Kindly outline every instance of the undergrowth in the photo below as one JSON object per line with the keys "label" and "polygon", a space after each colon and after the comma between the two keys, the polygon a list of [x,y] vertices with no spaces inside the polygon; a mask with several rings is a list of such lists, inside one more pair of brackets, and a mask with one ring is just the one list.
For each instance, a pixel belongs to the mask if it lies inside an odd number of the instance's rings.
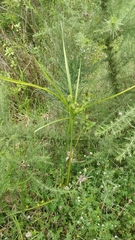
{"label": "undergrowth", "polygon": [[[108,153],[108,145],[103,148],[99,145],[100,141],[96,140],[92,132],[87,129],[86,134],[91,134],[91,140],[90,142],[85,139],[85,132],[83,133],[84,139],[80,139],[78,146],[75,150],[70,184],[67,186],[63,185],[63,180],[65,171],[63,161],[66,161],[67,154],[63,144],[67,144],[62,139],[57,137],[56,133],[57,128],[50,128],[45,130],[34,137],[34,130],[46,120],[37,112],[33,112],[23,115],[16,119],[8,119],[8,122],[2,122],[0,127],[1,137],[0,188],[1,193],[0,222],[1,227],[0,234],[1,239],[64,239],[98,239],[102,240],[115,239],[129,239],[133,240],[135,232],[134,227],[135,222],[134,207],[135,196],[134,187],[134,156],[128,156],[120,162]],[[98,139],[102,133],[104,127],[98,133]],[[111,122],[109,133],[114,129]],[[129,115],[134,110],[129,109]],[[123,119],[120,114],[119,122]],[[102,136],[101,141],[106,141]],[[106,126],[106,132],[110,127]]]}
{"label": "undergrowth", "polygon": [[[28,1],[2,0],[0,7],[0,21],[1,25],[0,34],[0,75],[1,79],[16,79],[28,83],[24,85],[9,83],[0,81],[0,240],[24,240],[28,239],[49,240],[135,240],[135,169],[134,165],[135,155],[135,143],[134,66],[135,61],[134,30],[135,25],[134,10],[135,5],[134,1],[98,1],[94,0],[84,1],[79,0],[65,1],[58,0],[54,1]],[[56,121],[67,116],[69,112],[74,113],[84,106],[84,110],[74,117],[74,136],[72,140],[72,158],[69,149],[69,138],[70,126],[67,122]],[[54,93],[67,105],[65,110],[59,100],[44,92],[42,88],[53,91],[49,80],[53,80]],[[65,184],[66,174],[68,167],[68,161],[71,157],[72,163],[71,174],[69,184]],[[113,96],[119,92],[126,93],[108,100],[109,96]],[[38,89],[32,88],[32,84],[40,86]],[[85,103],[90,103],[90,105],[85,108]],[[66,50],[64,56],[62,48]],[[49,81],[45,77],[47,72]],[[104,98],[108,101],[100,101]],[[40,64],[38,66],[36,58]],[[78,101],[79,105],[74,105]]]}

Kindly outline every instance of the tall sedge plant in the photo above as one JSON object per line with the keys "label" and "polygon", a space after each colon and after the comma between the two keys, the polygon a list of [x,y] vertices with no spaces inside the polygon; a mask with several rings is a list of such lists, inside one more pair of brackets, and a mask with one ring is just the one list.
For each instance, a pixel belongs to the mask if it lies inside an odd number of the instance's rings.
{"label": "tall sedge plant", "polygon": [[67,86],[69,91],[69,95],[68,96],[64,94],[63,95],[62,89],[59,88],[58,84],[54,81],[52,77],[50,77],[45,69],[40,63],[36,61],[43,74],[45,78],[50,84],[52,88],[50,89],[46,87],[42,87],[37,85],[25,82],[20,80],[16,80],[8,77],[2,76],[0,76],[0,79],[6,81],[14,83],[32,87],[43,90],[58,99],[63,105],[68,114],[68,116],[54,121],[43,126],[39,128],[35,131],[35,133],[49,125],[62,121],[68,121],[68,127],[67,131],[69,138],[69,143],[70,149],[68,162],[66,163],[67,167],[66,185],[68,185],[70,180],[71,169],[73,154],[73,145],[74,129],[74,125],[76,116],[82,112],[87,108],[96,104],[102,103],[103,102],[121,95],[122,94],[135,88],[135,85],[123,91],[109,97],[102,99],[101,100],[97,102],[91,103],[89,101],[85,101],[80,104],[78,102],[78,96],[80,80],[81,65],[81,63],[78,71],[78,75],[75,92],[73,90],[68,62],[65,46],[63,34],[63,30],[62,32],[63,50],[64,56],[66,73],[67,77]]}

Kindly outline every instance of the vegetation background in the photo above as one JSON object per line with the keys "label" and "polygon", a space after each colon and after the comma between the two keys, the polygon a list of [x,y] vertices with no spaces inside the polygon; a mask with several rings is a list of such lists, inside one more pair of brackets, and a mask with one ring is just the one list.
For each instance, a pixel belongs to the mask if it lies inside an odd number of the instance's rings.
{"label": "vegetation background", "polygon": [[[135,2],[126,0],[98,0],[56,0],[52,1],[46,0],[2,0],[0,5],[0,124],[0,238],[18,240],[32,239],[43,240],[75,240],[79,239],[92,240],[135,240],[135,230],[135,103],[135,46],[134,42],[135,36]],[[68,119],[72,114],[74,125],[71,147],[71,122],[59,120],[64,118]],[[33,88],[32,84],[54,91],[54,95],[37,88]],[[17,79],[26,84],[17,84],[3,81],[4,79],[9,81]],[[55,97],[58,88],[61,94],[61,99]],[[68,180],[68,168],[71,172]],[[62,99],[67,104],[65,109]]]}

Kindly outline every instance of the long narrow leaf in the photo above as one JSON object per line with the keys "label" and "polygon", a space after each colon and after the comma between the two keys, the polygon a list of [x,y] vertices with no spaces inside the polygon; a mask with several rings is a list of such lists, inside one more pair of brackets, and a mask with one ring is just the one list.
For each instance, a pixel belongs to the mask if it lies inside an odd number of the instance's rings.
{"label": "long narrow leaf", "polygon": [[35,133],[44,128],[51,125],[64,120],[69,120],[69,118],[61,118],[63,119],[59,119],[49,123],[35,130],[34,133]]}
{"label": "long narrow leaf", "polygon": [[135,85],[133,85],[133,86],[126,89],[116,94],[112,95],[111,96],[100,100],[101,101],[95,102],[95,104],[93,105],[100,103],[101,103],[114,98],[123,94],[135,88]]}
{"label": "long narrow leaf", "polygon": [[109,96],[111,97],[107,97],[103,99],[102,99],[99,101],[95,102],[91,104],[92,103],[85,104],[87,105],[82,106],[78,112],[79,113],[83,111],[85,111],[83,110],[89,107],[94,106],[94,105],[102,103],[108,100],[112,99],[121,95],[135,88],[135,85],[133,85],[133,86],[126,89],[116,94]]}
{"label": "long narrow leaf", "polygon": [[43,73],[46,79],[55,89],[59,95],[62,102],[66,105],[68,105],[65,97],[62,92],[58,87],[47,73],[42,65],[35,59],[36,62]]}
{"label": "long narrow leaf", "polygon": [[18,220],[15,215],[11,214],[10,216],[15,224],[16,227],[18,232],[18,238],[19,240],[23,240],[23,236],[21,230],[21,226]]}
{"label": "long narrow leaf", "polygon": [[76,87],[75,98],[75,102],[77,102],[78,93],[79,87],[80,76],[81,68],[81,62],[80,65],[78,73],[77,83]]}
{"label": "long narrow leaf", "polygon": [[61,99],[59,95],[58,95],[54,92],[50,90],[47,88],[39,86],[35,84],[30,83],[19,80],[14,79],[2,76],[0,76],[0,79],[6,81],[18,84],[32,87],[43,90],[49,93],[59,99]]}
{"label": "long narrow leaf", "polygon": [[67,58],[65,46],[63,30],[62,26],[61,25],[62,31],[62,35],[63,49],[64,55],[65,65],[67,77],[68,84],[69,92],[71,96],[72,97],[73,97],[72,92],[72,87],[70,73],[69,69],[68,60]]}

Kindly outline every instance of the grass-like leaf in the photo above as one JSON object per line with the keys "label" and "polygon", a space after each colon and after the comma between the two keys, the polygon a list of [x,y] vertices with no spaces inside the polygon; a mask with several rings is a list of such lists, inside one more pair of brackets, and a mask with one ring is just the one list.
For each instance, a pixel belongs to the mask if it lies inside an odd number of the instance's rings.
{"label": "grass-like leaf", "polygon": [[68,105],[65,97],[62,92],[58,87],[47,73],[42,65],[35,59],[36,62],[39,67],[43,73],[43,74],[46,79],[54,88],[57,92],[59,96],[59,98],[61,101],[61,103],[62,101],[64,105],[67,106]]}
{"label": "grass-like leaf", "polygon": [[76,87],[75,98],[75,102],[77,102],[78,93],[79,89],[80,76],[81,68],[81,62],[80,65],[78,73],[77,83]]}
{"label": "grass-like leaf", "polygon": [[0,79],[5,81],[18,84],[32,87],[43,90],[49,93],[59,99],[61,99],[59,95],[52,91],[47,88],[39,86],[39,85],[34,84],[26,82],[19,80],[13,79],[8,77],[2,76],[0,76]]}
{"label": "grass-like leaf", "polygon": [[35,133],[44,128],[46,128],[46,127],[61,121],[68,120],[70,119],[68,118],[61,118],[63,119],[59,119],[44,125],[44,126],[41,127],[35,130],[34,133]]}
{"label": "grass-like leaf", "polygon": [[65,64],[66,71],[68,84],[69,92],[69,93],[73,99],[72,86],[70,74],[69,68],[68,61],[66,53],[65,45],[64,38],[63,28],[61,24],[62,31],[62,35],[63,49],[64,56]]}

